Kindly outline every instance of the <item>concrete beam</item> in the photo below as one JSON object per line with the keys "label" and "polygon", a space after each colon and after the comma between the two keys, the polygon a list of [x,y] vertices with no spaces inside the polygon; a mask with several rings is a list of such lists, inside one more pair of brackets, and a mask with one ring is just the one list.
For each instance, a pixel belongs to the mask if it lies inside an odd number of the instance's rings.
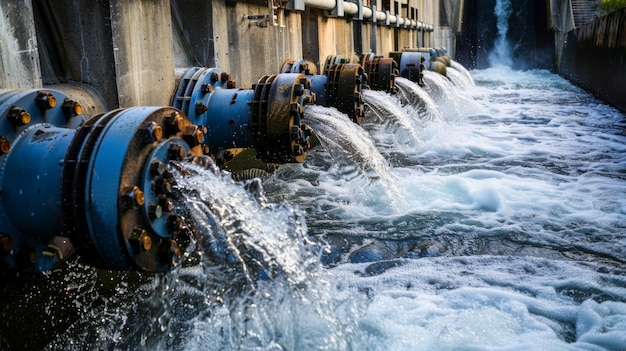
{"label": "concrete beam", "polygon": [[11,89],[27,89],[38,88],[42,86],[37,39],[31,0],[3,0],[0,5],[0,88]]}
{"label": "concrete beam", "polygon": [[111,0],[110,5],[113,46],[119,101],[120,107],[156,105],[168,105],[175,85],[175,72],[172,39],[172,29],[170,4],[168,0],[133,1],[119,0]]}

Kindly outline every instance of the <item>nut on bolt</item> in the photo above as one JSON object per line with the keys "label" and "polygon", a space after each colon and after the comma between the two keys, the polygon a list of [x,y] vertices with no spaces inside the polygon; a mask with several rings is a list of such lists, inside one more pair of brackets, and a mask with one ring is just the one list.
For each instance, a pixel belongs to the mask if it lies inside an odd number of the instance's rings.
{"label": "nut on bolt", "polygon": [[195,109],[195,113],[197,114],[201,114],[205,113],[208,109],[208,107],[204,104],[201,102],[196,102]]}
{"label": "nut on bolt", "polygon": [[165,124],[167,129],[173,134],[180,132],[183,129],[184,125],[184,119],[180,113],[180,112],[176,111],[171,114],[171,115],[166,117],[165,120]]}
{"label": "nut on bolt", "polygon": [[70,99],[65,99],[61,107],[64,114],[67,118],[69,118],[82,114],[82,106],[77,102]]}
{"label": "nut on bolt", "polygon": [[179,160],[183,159],[186,155],[186,151],[185,150],[181,145],[174,143],[172,143],[168,148],[168,158],[171,160]]}
{"label": "nut on bolt", "polygon": [[298,84],[294,85],[294,95],[297,96],[302,96],[304,93],[304,85],[302,84]]}
{"label": "nut on bolt", "polygon": [[148,212],[150,219],[154,220],[157,219],[161,218],[163,214],[163,210],[161,206],[156,204],[150,204],[148,207]]}
{"label": "nut on bolt", "polygon": [[171,192],[172,186],[170,182],[167,179],[159,177],[161,178],[157,178],[154,182],[154,189],[157,194],[167,194]]}
{"label": "nut on bolt", "polygon": [[31,120],[31,116],[28,112],[21,108],[16,106],[13,106],[9,111],[7,117],[15,127],[17,127],[29,124]]}
{"label": "nut on bolt", "polygon": [[5,137],[1,136],[0,139],[0,154],[7,154],[9,153],[11,149],[11,145],[9,141]]}
{"label": "nut on bolt", "polygon": [[45,110],[53,108],[56,106],[57,102],[56,98],[51,94],[52,93],[42,91],[37,93],[37,95],[35,99],[36,103],[41,109]]}
{"label": "nut on bolt", "polygon": [[230,80],[230,75],[228,73],[224,72],[222,72],[220,76],[220,79],[222,83],[224,83]]}
{"label": "nut on bolt", "polygon": [[153,176],[157,176],[161,175],[165,172],[166,168],[166,167],[164,163],[157,159],[153,159],[151,162],[150,167],[150,171]]}
{"label": "nut on bolt", "polygon": [[174,209],[174,205],[172,201],[164,194],[159,194],[158,197],[158,202],[159,206],[161,206],[163,212],[172,212]]}
{"label": "nut on bolt", "polygon": [[185,127],[183,134],[183,139],[192,147],[196,146],[202,143],[204,139],[205,128],[201,128],[195,125]]}
{"label": "nut on bolt", "polygon": [[184,221],[180,216],[176,215],[169,215],[167,219],[167,223],[166,224],[168,231],[173,232],[177,232],[181,231],[185,229],[185,225]]}
{"label": "nut on bolt", "polygon": [[148,251],[152,248],[152,239],[146,230],[142,228],[138,227],[134,227],[128,239],[136,242],[141,250]]}
{"label": "nut on bolt", "polygon": [[157,141],[161,139],[163,135],[162,127],[152,120],[151,122],[146,122],[139,131],[142,143],[148,144]]}
{"label": "nut on bolt", "polygon": [[137,186],[133,186],[133,187],[125,190],[122,196],[122,200],[124,208],[136,208],[144,205],[145,201],[145,195],[143,191]]}

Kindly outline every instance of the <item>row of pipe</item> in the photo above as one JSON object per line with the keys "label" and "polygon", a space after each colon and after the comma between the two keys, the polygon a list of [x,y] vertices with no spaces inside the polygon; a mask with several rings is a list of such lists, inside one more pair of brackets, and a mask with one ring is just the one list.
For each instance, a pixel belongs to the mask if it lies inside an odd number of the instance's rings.
{"label": "row of pipe", "polygon": [[114,110],[86,119],[81,104],[59,91],[47,89],[21,91],[0,89],[0,260],[15,270],[39,272],[52,269],[76,251],[90,264],[104,269],[158,272],[170,269],[190,240],[184,221],[174,208],[172,195],[173,177],[166,167],[170,162],[196,156],[218,157],[221,151],[237,148],[254,148],[258,159],[267,163],[302,162],[311,146],[312,130],[303,122],[305,105],[313,103],[336,108],[360,125],[364,114],[363,89],[381,90],[392,94],[396,92],[394,80],[399,75],[420,83],[421,69],[432,69],[435,63],[445,65],[445,49],[396,52],[389,58],[363,54],[358,64],[339,56],[327,57],[322,75],[313,74],[305,60],[285,60],[279,74],[264,76],[250,89],[238,89],[228,74],[217,68],[190,67],[179,79],[170,107],[137,107]]}
{"label": "row of pipe", "polygon": [[265,27],[269,23],[275,25],[284,26],[284,12],[286,9],[303,11],[307,7],[328,11],[330,16],[337,17],[346,17],[351,19],[366,20],[391,26],[407,28],[427,32],[434,32],[434,26],[414,19],[403,17],[398,14],[392,14],[389,10],[383,11],[378,11],[375,5],[369,6],[364,6],[362,1],[326,0],[295,0],[288,4],[284,1],[268,0],[269,15],[252,15],[244,16],[244,19],[248,20],[260,27]]}
{"label": "row of pipe", "polygon": [[265,162],[302,162],[309,148],[310,129],[301,123],[304,104],[312,102],[314,98],[309,89],[310,83],[302,74],[282,74],[262,77],[252,90],[240,90],[230,86],[228,76],[211,69],[196,69],[182,79],[172,103],[175,107],[138,107],[115,110],[87,119],[82,115],[82,106],[59,91],[43,89],[22,91],[0,90],[0,259],[9,266],[20,271],[40,272],[52,269],[76,251],[90,264],[104,269],[158,272],[170,269],[189,241],[184,222],[174,209],[172,196],[173,176],[166,168],[170,161],[210,154],[212,150],[236,146],[257,148],[258,156]]}
{"label": "row of pipe", "polygon": [[397,14],[392,14],[388,11],[378,11],[375,6],[364,6],[362,1],[355,1],[357,2],[338,0],[305,0],[295,3],[301,3],[294,6],[297,9],[304,9],[302,4],[310,7],[329,11],[333,11],[333,15],[338,16],[346,16],[355,17],[360,20],[370,20],[373,22],[385,23],[387,25],[401,26],[407,28],[416,29],[420,31],[426,31],[431,32],[435,30],[433,24],[427,24],[416,20],[403,17]]}

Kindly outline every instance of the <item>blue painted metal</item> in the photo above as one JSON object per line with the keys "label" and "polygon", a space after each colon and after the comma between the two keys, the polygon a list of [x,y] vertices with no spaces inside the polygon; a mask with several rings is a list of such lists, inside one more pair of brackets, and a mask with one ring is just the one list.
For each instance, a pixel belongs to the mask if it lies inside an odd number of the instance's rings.
{"label": "blue painted metal", "polygon": [[424,86],[423,77],[423,70],[426,70],[426,56],[424,53],[416,51],[403,51],[401,52],[390,52],[389,56],[395,60],[398,64],[399,70],[399,75],[402,77],[417,83],[421,86]]}
{"label": "blue painted metal", "polygon": [[172,176],[166,166],[171,161],[202,154],[202,145],[188,141],[202,141],[202,130],[195,126],[177,109],[170,107],[141,107],[115,110],[85,121],[81,114],[81,106],[59,92],[50,90],[11,91],[1,90],[0,96],[0,260],[18,270],[38,272],[53,268],[76,251],[88,262],[103,268],[122,270],[164,271],[169,269],[187,241],[180,218],[173,208],[171,190]]}
{"label": "blue painted metal", "polygon": [[315,103],[322,106],[333,107],[346,114],[356,123],[360,124],[364,115],[364,103],[362,97],[362,86],[367,80],[362,67],[358,64],[349,64],[346,59],[339,55],[335,56],[328,56],[325,62],[324,69],[324,75],[316,75],[312,73],[306,60],[286,60],[281,67],[281,73],[304,73],[311,82],[311,91],[315,96]]}
{"label": "blue painted metal", "polygon": [[[172,175],[165,169],[170,160],[177,160],[190,155],[201,155],[202,151],[200,144],[192,146],[185,140],[198,138],[197,128],[176,109],[169,107],[136,107],[112,111],[88,122],[86,126],[80,129],[66,158],[69,165],[63,177],[78,180],[73,184],[64,182],[63,192],[73,194],[67,201],[65,216],[70,223],[75,223],[77,229],[71,233],[71,238],[81,253],[93,265],[116,270],[140,270],[154,272],[169,270],[180,250],[177,239],[180,229],[174,225],[178,216],[166,204],[172,197],[171,191]],[[162,167],[154,167],[154,163],[160,163]]]}
{"label": "blue painted metal", "polygon": [[62,196],[60,187],[61,171],[65,151],[74,136],[75,128],[83,122],[80,107],[60,92],[48,90],[0,90],[0,232],[0,259],[12,266],[35,271],[47,270],[57,264],[74,250],[70,245],[65,245],[60,220]]}
{"label": "blue painted metal", "polygon": [[[187,114],[192,122],[206,128],[206,137],[203,142],[205,146],[204,153],[213,155],[222,150],[233,148],[253,148],[265,150],[259,156],[264,162],[301,162],[302,156],[309,148],[307,134],[293,133],[297,130],[309,130],[301,122],[301,106],[312,101],[309,81],[303,89],[302,79],[306,79],[303,75],[285,74],[280,78],[282,94],[270,94],[273,78],[268,80],[266,75],[251,90],[237,89],[227,74],[216,68],[203,68],[195,67],[188,70],[179,82],[171,105],[180,109],[183,113]],[[276,132],[267,133],[266,127]]]}

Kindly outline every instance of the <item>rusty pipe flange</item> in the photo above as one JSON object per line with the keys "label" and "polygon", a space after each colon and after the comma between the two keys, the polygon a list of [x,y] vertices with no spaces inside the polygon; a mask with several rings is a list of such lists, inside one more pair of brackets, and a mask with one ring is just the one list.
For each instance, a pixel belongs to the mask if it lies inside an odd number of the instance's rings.
{"label": "rusty pipe flange", "polygon": [[349,60],[345,58],[341,55],[330,55],[326,58],[323,69],[323,74],[327,74],[328,70],[333,66],[346,63],[349,63]]}
{"label": "rusty pipe flange", "polygon": [[329,66],[326,70],[327,81],[326,86],[326,105],[335,107],[340,111],[348,115],[356,124],[361,124],[364,116],[364,102],[362,96],[362,85],[366,79],[363,67],[358,64],[338,64]]}
{"label": "rusty pipe flange", "polygon": [[309,66],[307,62],[303,59],[299,60],[289,59],[283,60],[280,70],[280,74],[289,73],[301,73],[307,75],[311,74],[309,70]]}
{"label": "rusty pipe flange", "polygon": [[207,102],[206,101],[211,92],[218,88],[232,89],[236,88],[236,82],[232,80],[230,75],[218,68],[192,67],[186,71],[178,83],[171,103],[172,106],[182,111],[193,123],[204,125],[203,120],[207,118],[203,116],[206,111]]}
{"label": "rusty pipe flange", "polygon": [[310,147],[309,137],[312,133],[309,127],[302,123],[305,104],[315,101],[315,95],[310,92],[311,82],[302,74],[289,73],[276,75],[264,76],[253,86],[254,94],[251,104],[251,122],[258,157],[266,163],[283,163],[302,162]]}
{"label": "rusty pipe flange", "polygon": [[[194,126],[179,110],[169,107],[138,107],[112,111],[94,118],[77,131],[77,136],[66,156],[63,178],[64,212],[65,221],[72,224],[71,239],[77,246],[77,250],[89,263],[102,268],[118,270],[138,270],[150,272],[161,272],[169,269],[177,252],[177,235],[179,231],[173,218],[170,222],[171,211],[163,211],[163,206],[167,206],[169,185],[172,181],[158,163],[165,164],[171,159],[177,159],[191,155],[202,155],[201,144],[191,147],[185,140],[198,137],[188,133]],[[157,207],[151,205],[161,205],[161,212]]]}
{"label": "rusty pipe flange", "polygon": [[364,71],[368,78],[368,84],[371,89],[384,91],[391,94],[395,94],[397,92],[397,88],[395,85],[395,77],[399,75],[397,64],[392,58],[385,58],[381,56],[376,56],[373,54],[365,54],[361,56],[361,64],[364,68]]}

